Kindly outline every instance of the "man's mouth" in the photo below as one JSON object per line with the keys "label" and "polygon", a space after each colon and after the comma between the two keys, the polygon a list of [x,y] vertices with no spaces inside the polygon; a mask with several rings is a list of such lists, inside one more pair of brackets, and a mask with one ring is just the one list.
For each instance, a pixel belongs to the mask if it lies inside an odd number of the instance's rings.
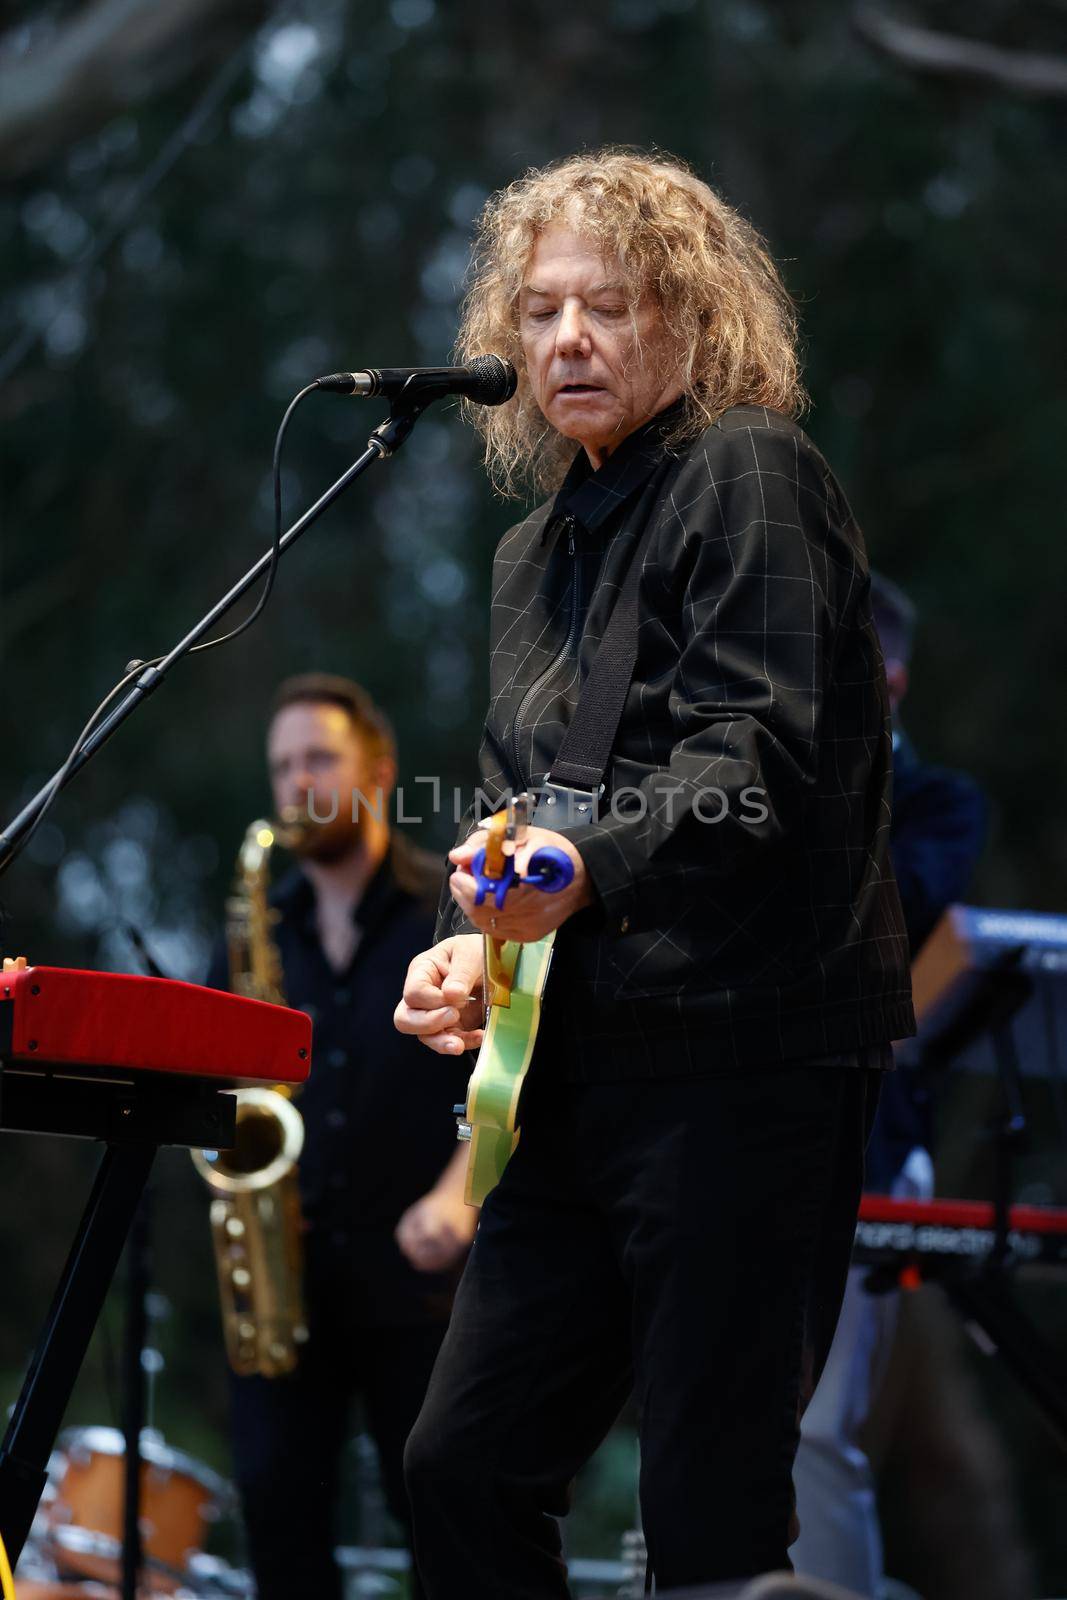
{"label": "man's mouth", "polygon": [[571,394],[575,395],[600,393],[604,391],[601,386],[579,383],[572,383],[559,386],[556,394]]}

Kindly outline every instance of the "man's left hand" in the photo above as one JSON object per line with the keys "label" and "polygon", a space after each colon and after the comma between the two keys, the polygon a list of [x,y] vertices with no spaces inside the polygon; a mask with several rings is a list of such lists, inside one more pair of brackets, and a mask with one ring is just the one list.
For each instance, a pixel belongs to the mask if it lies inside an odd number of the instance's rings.
{"label": "man's left hand", "polygon": [[445,1271],[461,1260],[473,1239],[479,1216],[478,1210],[465,1204],[462,1195],[441,1190],[431,1190],[410,1206],[402,1215],[395,1231],[395,1238],[401,1250],[413,1267],[420,1271]]}
{"label": "man's left hand", "polygon": [[522,875],[532,854],[547,845],[563,850],[575,866],[572,884],[552,894],[517,882],[509,890],[502,909],[498,911],[489,895],[479,907],[475,905],[476,882],[469,869],[474,856],[486,844],[487,833],[480,829],[450,852],[449,858],[457,867],[450,879],[451,894],[466,916],[481,931],[501,940],[534,942],[552,932],[576,912],[592,902],[593,894],[583,860],[572,843],[564,834],[538,827],[530,827],[514,858],[517,872]]}

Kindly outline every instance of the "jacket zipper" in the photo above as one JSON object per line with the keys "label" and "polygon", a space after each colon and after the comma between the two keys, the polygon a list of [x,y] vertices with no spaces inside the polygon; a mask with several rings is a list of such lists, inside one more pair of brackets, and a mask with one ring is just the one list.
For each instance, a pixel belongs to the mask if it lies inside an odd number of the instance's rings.
{"label": "jacket zipper", "polygon": [[[570,593],[570,614],[567,637],[554,658],[522,696],[513,718],[511,726],[511,744],[516,780],[522,784],[522,771],[519,745],[522,717],[532,700],[549,679],[554,675],[563,660],[575,653],[580,615],[578,600],[580,568],[575,560],[572,567]],[[573,560],[576,554],[575,533],[575,519],[569,516],[564,519],[563,526],[566,530],[568,553]]]}

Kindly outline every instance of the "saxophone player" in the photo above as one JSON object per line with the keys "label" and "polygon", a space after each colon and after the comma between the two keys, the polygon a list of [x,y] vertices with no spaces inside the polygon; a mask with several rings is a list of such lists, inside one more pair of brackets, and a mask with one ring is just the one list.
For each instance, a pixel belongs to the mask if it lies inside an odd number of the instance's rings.
{"label": "saxophone player", "polygon": [[[476,1214],[462,1203],[465,1148],[456,1146],[452,1105],[465,1097],[466,1070],[455,1062],[452,1081],[442,1081],[440,1063],[392,1028],[392,1000],[413,955],[430,942],[442,868],[390,828],[387,809],[396,774],[395,744],[388,720],[361,687],[345,678],[315,673],[285,681],[277,691],[266,741],[275,812],[329,819],[301,828],[294,843],[297,866],[271,893],[276,944],[288,1003],[311,1014],[315,1031],[314,1070],[298,1101],[305,1134],[299,1169],[308,1338],[294,1370],[283,1376],[232,1376],[231,1416],[234,1462],[259,1600],[290,1600],[295,1594],[340,1600],[343,1583],[333,1555],[339,1482],[352,1402],[357,1396],[378,1449],[389,1508],[407,1526],[401,1457],[449,1316],[452,1289],[475,1228]],[[228,954],[220,942],[208,981],[229,988]]]}

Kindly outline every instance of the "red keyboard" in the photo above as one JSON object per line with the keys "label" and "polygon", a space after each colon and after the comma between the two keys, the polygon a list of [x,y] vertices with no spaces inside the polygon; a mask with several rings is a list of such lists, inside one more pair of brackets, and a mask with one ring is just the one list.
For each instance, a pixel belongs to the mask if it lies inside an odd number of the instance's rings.
{"label": "red keyboard", "polygon": [[123,1072],[184,1075],[214,1081],[217,1086],[304,1083],[311,1064],[311,1021],[304,1013],[175,980],[40,966],[0,974],[0,1062],[15,1072],[59,1067],[73,1073]]}
{"label": "red keyboard", "polygon": [[[980,1259],[990,1254],[995,1244],[995,1208],[987,1202],[946,1199],[926,1201],[898,1200],[879,1194],[862,1195],[856,1235],[856,1258],[868,1262],[914,1262],[920,1265]],[[1031,1205],[1014,1205],[1010,1208],[1008,1242],[1015,1263],[1067,1269],[1067,1208]]]}

